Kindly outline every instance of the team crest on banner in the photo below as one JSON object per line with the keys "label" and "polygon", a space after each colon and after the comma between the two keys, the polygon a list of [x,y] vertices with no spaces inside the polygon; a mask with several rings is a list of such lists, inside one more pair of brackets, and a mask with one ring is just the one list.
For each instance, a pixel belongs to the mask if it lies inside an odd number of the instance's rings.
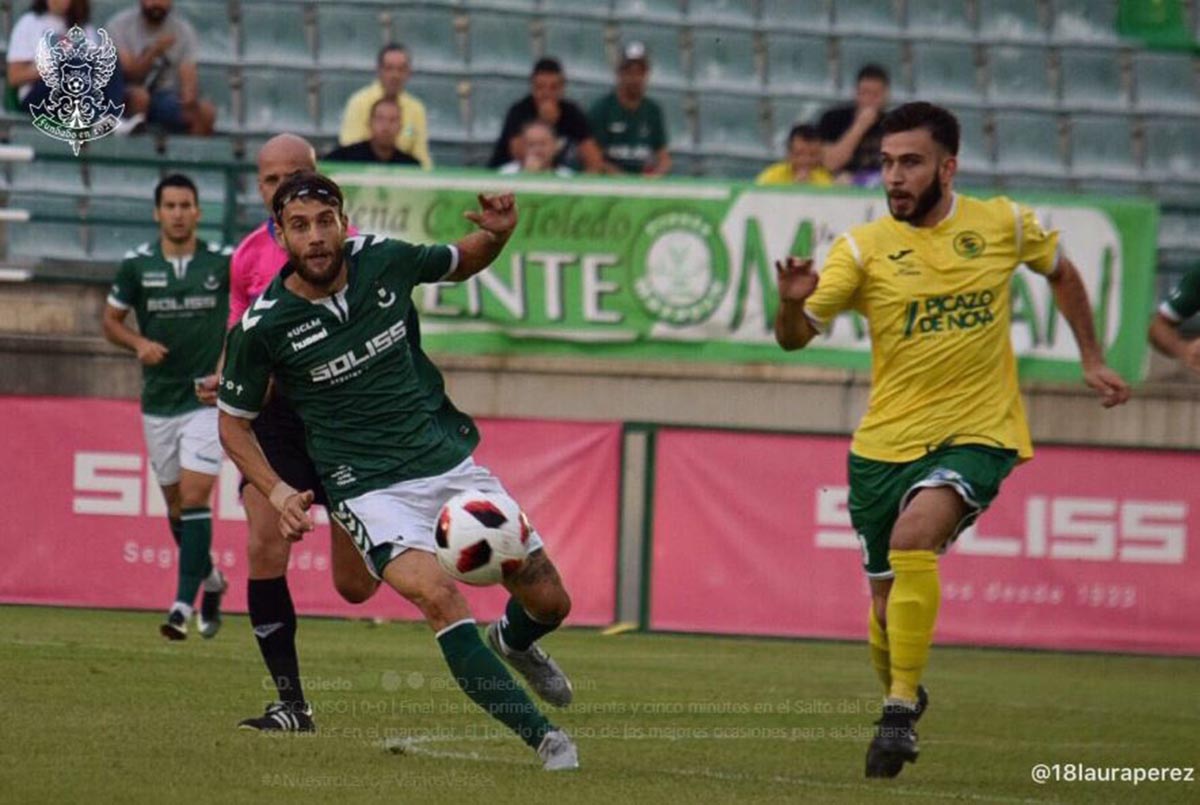
{"label": "team crest on banner", "polygon": [[36,65],[41,78],[50,90],[50,95],[44,102],[31,106],[34,126],[50,137],[69,143],[76,157],[82,143],[103,137],[113,132],[119,126],[124,107],[107,100],[103,92],[117,68],[118,60],[117,52],[106,31],[99,30],[99,43],[89,42],[82,28],[74,26],[56,44],[54,32],[47,32],[38,45]]}

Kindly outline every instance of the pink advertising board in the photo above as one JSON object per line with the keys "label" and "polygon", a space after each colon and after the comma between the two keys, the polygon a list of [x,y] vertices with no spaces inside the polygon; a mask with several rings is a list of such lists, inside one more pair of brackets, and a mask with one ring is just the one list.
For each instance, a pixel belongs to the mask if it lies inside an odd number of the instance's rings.
{"label": "pink advertising board", "polygon": [[[1200,655],[1200,483],[1200,456],[1188,453],[1045,446],[1010,475],[993,507],[959,540],[941,563],[942,601],[936,641],[949,643]],[[669,429],[658,432],[653,507],[650,625],[655,629],[865,639],[868,590],[861,568],[861,551],[846,510],[846,438]]]}
{"label": "pink advertising board", "polygon": [[[0,525],[0,602],[165,610],[171,602],[175,583],[176,553],[167,526],[162,498],[145,455],[140,416],[136,402],[99,399],[0,397],[0,440],[9,459],[0,483],[7,509]],[[544,537],[574,599],[569,623],[580,625],[608,624],[614,619],[621,428],[618,424],[500,420],[480,420],[483,441],[474,457],[498,475]],[[288,580],[300,613],[355,617],[418,618],[417,610],[387,588],[362,605],[348,605],[334,591],[329,564],[329,530],[323,525],[293,548]],[[234,583],[226,602],[230,611],[245,611],[245,524],[237,493],[238,472],[227,460],[214,497],[214,559]],[[476,616],[492,620],[502,612],[506,594],[501,588],[464,588]]]}

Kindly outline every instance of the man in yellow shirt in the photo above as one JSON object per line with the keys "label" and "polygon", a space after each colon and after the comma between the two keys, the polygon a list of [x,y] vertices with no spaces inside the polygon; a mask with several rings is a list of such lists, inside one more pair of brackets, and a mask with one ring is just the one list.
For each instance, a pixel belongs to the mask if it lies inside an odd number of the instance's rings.
{"label": "man in yellow shirt", "polygon": [[810,260],[791,257],[776,264],[780,305],[775,325],[777,340],[785,350],[800,349],[831,324],[837,313],[853,308],[868,319],[872,348],[872,388],[867,411],[853,439],[849,461],[849,513],[862,545],[872,595],[868,637],[872,662],[886,690],[883,713],[865,759],[867,777],[894,777],[919,754],[914,726],[929,700],[921,683],[940,601],[937,555],[987,508],[1014,465],[1033,456],[1010,338],[1012,274],[1022,262],[1045,277],[1079,347],[1085,383],[1101,394],[1105,408],[1126,402],[1130,388],[1105,362],[1095,335],[1090,305],[1080,273],[1060,251],[1057,231],[1044,231],[1031,210],[1004,198],[981,200],[953,193],[960,128],[951,112],[921,101],[899,107],[884,118],[881,150],[883,177],[890,215],[852,229],[836,241],[818,278]]}
{"label": "man in yellow shirt", "polygon": [[767,167],[757,176],[755,183],[759,185],[781,185],[804,184],[816,186],[830,186],[834,183],[832,175],[823,167],[823,143],[819,131],[814,125],[798,124],[791,129],[788,139],[788,158]]}
{"label": "man in yellow shirt", "polygon": [[384,96],[398,98],[402,125],[394,143],[398,150],[411,155],[427,170],[433,167],[428,146],[428,134],[425,105],[403,89],[412,73],[408,51],[402,44],[392,43],[381,48],[377,58],[377,80],[352,94],[346,104],[338,140],[341,147],[371,139],[370,121],[373,105]]}

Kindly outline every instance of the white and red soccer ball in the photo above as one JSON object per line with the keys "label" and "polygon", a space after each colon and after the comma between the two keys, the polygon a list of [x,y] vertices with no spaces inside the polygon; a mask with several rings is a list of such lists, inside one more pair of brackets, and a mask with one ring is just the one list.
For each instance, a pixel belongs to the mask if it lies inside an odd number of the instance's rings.
{"label": "white and red soccer ball", "polygon": [[471,490],[454,496],[441,509],[434,529],[438,561],[449,575],[468,584],[483,586],[496,584],[519,570],[526,560],[531,529],[528,520],[516,502],[506,495]]}

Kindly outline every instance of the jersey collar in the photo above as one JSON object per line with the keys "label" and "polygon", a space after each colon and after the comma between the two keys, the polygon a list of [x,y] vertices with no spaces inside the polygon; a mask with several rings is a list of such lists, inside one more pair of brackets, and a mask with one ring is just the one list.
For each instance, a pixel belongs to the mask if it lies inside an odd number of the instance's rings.
{"label": "jersey collar", "polygon": [[893,217],[892,220],[912,230],[931,232],[935,231],[954,220],[958,211],[959,201],[959,195],[952,191],[951,194],[951,205],[944,218],[939,221],[931,227],[917,227],[906,221],[899,221]]}

